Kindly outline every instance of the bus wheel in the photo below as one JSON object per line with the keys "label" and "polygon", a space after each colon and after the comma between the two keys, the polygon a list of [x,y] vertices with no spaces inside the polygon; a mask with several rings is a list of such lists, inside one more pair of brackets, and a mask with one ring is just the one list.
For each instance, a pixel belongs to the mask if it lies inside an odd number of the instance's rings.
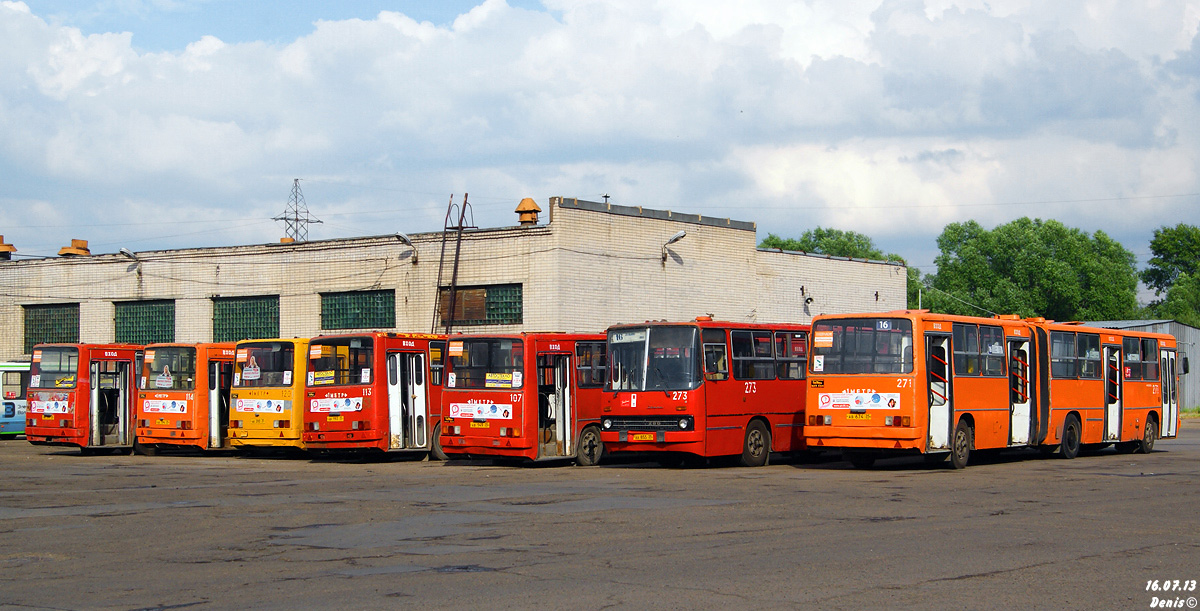
{"label": "bus wheel", "polygon": [[742,454],[740,462],[742,466],[751,467],[759,467],[768,464],[771,446],[770,433],[760,420],[754,420],[747,426]]}
{"label": "bus wheel", "polygon": [[603,456],[604,448],[599,431],[595,426],[588,426],[581,432],[578,443],[578,448],[576,462],[577,466],[589,467],[598,465]]}
{"label": "bus wheel", "polygon": [[950,455],[951,466],[955,469],[962,469],[967,466],[973,442],[973,430],[969,423],[960,419],[954,433]]}
{"label": "bus wheel", "polygon": [[1072,414],[1068,416],[1065,422],[1059,448],[1059,454],[1061,458],[1068,459],[1072,459],[1078,456],[1081,446],[1081,428],[1078,417]]}
{"label": "bus wheel", "polygon": [[448,460],[448,455],[444,452],[441,441],[441,423],[439,422],[434,427],[431,438],[431,449],[429,453],[429,459],[433,460],[442,461]]}
{"label": "bus wheel", "polygon": [[850,463],[857,469],[866,469],[871,467],[875,463],[876,457],[868,453],[845,451],[843,458]]}
{"label": "bus wheel", "polygon": [[1145,423],[1143,437],[1140,442],[1134,442],[1137,444],[1136,451],[1140,453],[1147,454],[1152,452],[1155,444],[1155,440],[1157,436],[1157,424],[1152,418]]}

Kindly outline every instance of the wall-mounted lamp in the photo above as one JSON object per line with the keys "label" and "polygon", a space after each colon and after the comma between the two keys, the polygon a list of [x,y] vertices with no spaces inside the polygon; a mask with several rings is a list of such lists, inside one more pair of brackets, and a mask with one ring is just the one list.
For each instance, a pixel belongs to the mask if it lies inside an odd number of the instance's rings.
{"label": "wall-mounted lamp", "polygon": [[417,266],[418,260],[418,251],[417,249],[411,240],[406,234],[396,232],[395,237],[404,244],[408,246],[412,249],[412,264]]}
{"label": "wall-mounted lamp", "polygon": [[814,299],[811,297],[806,297],[804,301],[805,305],[809,305],[813,303]]}
{"label": "wall-mounted lamp", "polygon": [[119,251],[120,254],[132,260],[137,261],[138,258],[133,252],[126,248],[120,248]]}
{"label": "wall-mounted lamp", "polygon": [[686,236],[686,232],[682,230],[675,234],[664,243],[662,247],[662,261],[665,265],[668,256],[667,251],[667,246],[677,242]]}

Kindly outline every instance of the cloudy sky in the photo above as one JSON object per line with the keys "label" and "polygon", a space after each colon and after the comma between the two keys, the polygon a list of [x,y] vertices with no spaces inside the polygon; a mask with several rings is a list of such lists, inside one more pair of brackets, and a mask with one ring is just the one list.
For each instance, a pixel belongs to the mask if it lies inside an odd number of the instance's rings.
{"label": "cloudy sky", "polygon": [[945,223],[974,219],[989,227],[1023,216],[1052,218],[1089,232],[1103,230],[1145,260],[1152,231],[1162,225],[1200,224],[1200,3],[1195,0],[741,0],[342,0],[338,2],[256,0],[0,0],[0,233],[24,255],[52,255],[72,238],[89,239],[93,252],[273,242],[285,233],[279,222],[297,177],[313,216],[310,239],[440,230],[448,200],[469,191],[478,227],[513,225],[518,200],[563,195],[758,222],[759,233],[795,237],[817,225],[863,232],[928,273]]}

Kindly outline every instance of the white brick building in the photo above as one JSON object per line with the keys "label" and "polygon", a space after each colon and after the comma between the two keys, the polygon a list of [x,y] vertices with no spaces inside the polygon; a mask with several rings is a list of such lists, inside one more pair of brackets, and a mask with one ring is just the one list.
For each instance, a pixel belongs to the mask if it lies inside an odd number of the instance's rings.
{"label": "white brick building", "polygon": [[[601,331],[613,323],[689,319],[702,314],[733,321],[808,322],[814,314],[903,309],[906,304],[906,269],[901,265],[758,249],[754,223],[552,197],[544,224],[467,230],[463,235],[458,277],[459,294],[455,330],[468,332],[535,331]],[[318,241],[0,261],[0,360],[27,358],[31,344],[43,341],[127,342],[172,341],[192,342],[275,336],[312,336],[364,328],[426,333],[434,329],[442,233],[409,235],[416,250],[392,235]],[[454,242],[448,244],[441,286],[449,286]],[[663,245],[680,231],[686,235],[668,246]]]}

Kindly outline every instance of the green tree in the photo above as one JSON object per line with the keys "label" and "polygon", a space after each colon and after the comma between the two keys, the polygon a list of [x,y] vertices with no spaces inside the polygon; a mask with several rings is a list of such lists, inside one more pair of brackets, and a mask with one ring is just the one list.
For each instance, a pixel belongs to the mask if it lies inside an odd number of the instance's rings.
{"label": "green tree", "polygon": [[1150,246],[1153,256],[1148,262],[1148,268],[1141,272],[1141,279],[1149,287],[1155,290],[1156,297],[1164,295],[1176,284],[1178,278],[1184,273],[1195,278],[1200,275],[1200,228],[1180,223],[1174,227],[1162,227],[1155,230]]}
{"label": "green tree", "polygon": [[876,246],[871,238],[858,232],[819,227],[805,232],[799,239],[783,238],[771,233],[759,244],[760,248],[773,248],[842,257],[897,262],[905,265],[907,272],[907,297],[908,307],[913,308],[917,307],[919,291],[923,287],[920,271],[913,267],[909,267],[903,258],[893,253],[885,254]]}
{"label": "green tree", "polygon": [[1193,276],[1185,272],[1179,274],[1171,287],[1167,290],[1166,297],[1152,308],[1154,315],[1175,320],[1196,327],[1200,327],[1200,275]]}
{"label": "green tree", "polygon": [[981,315],[984,311],[1043,317],[1056,320],[1095,320],[1131,318],[1137,315],[1137,275],[1134,255],[1100,230],[1091,235],[1058,222],[1022,218],[988,231],[974,221],[947,225],[938,239],[940,254],[935,261],[939,269],[932,279],[932,287],[938,290],[929,295],[930,307],[938,311],[958,314]]}

